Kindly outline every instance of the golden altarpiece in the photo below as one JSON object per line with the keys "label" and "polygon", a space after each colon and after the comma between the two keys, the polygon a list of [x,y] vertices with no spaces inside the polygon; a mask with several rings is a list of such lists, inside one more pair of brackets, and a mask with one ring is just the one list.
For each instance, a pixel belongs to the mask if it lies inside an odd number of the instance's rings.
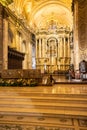
{"label": "golden altarpiece", "polygon": [[72,40],[72,32],[69,27],[65,26],[66,27],[61,26],[57,26],[59,25],[54,21],[52,19],[49,23],[48,27],[45,29],[43,28],[37,31],[36,34],[36,68],[40,69],[44,72],[47,73],[51,73],[66,72],[69,68],[71,61],[71,52],[72,46],[71,48]]}

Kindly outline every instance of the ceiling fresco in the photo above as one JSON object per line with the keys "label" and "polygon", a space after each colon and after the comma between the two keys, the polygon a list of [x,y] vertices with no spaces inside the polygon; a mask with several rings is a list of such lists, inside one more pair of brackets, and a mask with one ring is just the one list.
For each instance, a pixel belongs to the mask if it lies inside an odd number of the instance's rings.
{"label": "ceiling fresco", "polygon": [[72,28],[72,24],[73,24],[71,7],[72,3],[72,0],[43,0],[45,1],[41,0],[0,0],[1,1],[2,1],[5,5],[6,1],[8,1],[7,4],[8,2],[8,7],[20,18],[26,23],[26,25],[34,29],[34,30],[42,28],[47,28],[47,27],[50,23],[52,21],[58,25],[56,26],[70,26],[68,27]]}

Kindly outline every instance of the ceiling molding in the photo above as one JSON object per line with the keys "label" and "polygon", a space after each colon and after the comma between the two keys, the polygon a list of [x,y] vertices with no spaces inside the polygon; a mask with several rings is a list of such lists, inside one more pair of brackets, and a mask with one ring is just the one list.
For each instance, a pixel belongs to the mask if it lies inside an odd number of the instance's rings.
{"label": "ceiling molding", "polygon": [[7,6],[13,2],[13,0],[1,0],[0,2],[3,6]]}

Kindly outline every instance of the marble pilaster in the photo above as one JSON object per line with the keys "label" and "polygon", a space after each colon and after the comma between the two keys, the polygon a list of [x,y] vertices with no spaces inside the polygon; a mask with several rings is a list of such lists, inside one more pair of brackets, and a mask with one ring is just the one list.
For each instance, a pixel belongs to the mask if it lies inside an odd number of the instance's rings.
{"label": "marble pilaster", "polygon": [[78,14],[78,4],[77,0],[74,4],[74,56],[75,54],[74,61],[74,66],[75,70],[78,70],[79,68],[79,59],[80,61],[79,56],[79,43],[78,39],[79,41],[78,36],[78,16],[77,18]]}
{"label": "marble pilaster", "polygon": [[33,44],[29,43],[29,68],[32,69],[32,45]]}
{"label": "marble pilaster", "polygon": [[8,22],[4,17],[3,22],[3,69],[8,69]]}
{"label": "marble pilaster", "polygon": [[0,72],[3,68],[3,16],[2,15],[3,7],[0,3]]}

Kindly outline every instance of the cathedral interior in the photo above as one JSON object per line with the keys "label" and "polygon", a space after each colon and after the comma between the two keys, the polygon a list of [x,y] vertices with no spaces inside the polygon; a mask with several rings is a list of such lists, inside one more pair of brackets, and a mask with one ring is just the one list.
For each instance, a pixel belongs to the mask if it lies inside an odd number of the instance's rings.
{"label": "cathedral interior", "polygon": [[[2,53],[6,52],[5,54],[1,55],[1,61],[3,58],[3,60],[0,65],[1,70],[2,69],[40,69],[42,73],[64,73],[69,69],[70,65],[74,65],[76,71],[77,69],[78,71],[80,61],[85,60],[87,59],[86,37],[82,35],[84,30],[86,33],[86,17],[86,13],[83,18],[82,12],[83,14],[87,8],[84,8],[84,11],[81,11],[80,6],[81,2],[79,5],[79,11],[80,9],[79,13],[77,9],[78,6],[76,2],[71,0],[45,0],[44,2],[41,0],[11,0],[5,1],[7,0],[1,0],[1,4],[2,4],[4,9],[0,10],[3,12],[3,17],[1,13],[1,17],[4,21],[3,26],[1,24],[2,30],[4,30],[1,35],[3,35],[3,38],[1,38],[1,42],[3,42],[3,46],[0,47],[4,49]],[[5,48],[3,48],[3,47],[5,43]]]}
{"label": "cathedral interior", "polygon": [[[7,43],[8,49],[7,48],[8,53],[8,57],[6,56],[4,60],[6,60],[4,62],[3,69],[39,69],[43,72],[50,73],[63,71],[64,72],[68,70],[70,65],[73,61],[73,19],[71,5],[72,7],[72,1],[70,0],[69,1],[65,0],[58,1],[56,0],[54,1],[50,0],[52,1],[47,0],[43,2],[42,0],[24,0],[26,1],[20,0],[14,0],[13,2],[10,0],[7,3],[2,0],[1,1],[2,4],[7,5],[5,9],[6,14],[7,12],[7,17],[5,22],[6,26],[4,30],[6,33],[5,29],[7,29],[8,30],[7,39],[5,39]],[[19,58],[16,58],[12,52],[11,50],[15,51],[13,53],[21,53],[19,54]]]}
{"label": "cathedral interior", "polygon": [[[87,130],[87,0],[24,0],[0,0],[0,99],[1,97],[0,106],[0,130]],[[42,85],[43,77],[46,81],[46,78],[51,74],[55,78],[56,84],[51,85],[53,86]],[[74,69],[74,79],[70,79],[70,75],[67,79],[67,73],[70,69]],[[32,78],[35,83],[36,79],[39,85],[34,87],[28,86]],[[18,82],[22,80],[23,86]],[[10,86],[14,81],[15,86]]]}

